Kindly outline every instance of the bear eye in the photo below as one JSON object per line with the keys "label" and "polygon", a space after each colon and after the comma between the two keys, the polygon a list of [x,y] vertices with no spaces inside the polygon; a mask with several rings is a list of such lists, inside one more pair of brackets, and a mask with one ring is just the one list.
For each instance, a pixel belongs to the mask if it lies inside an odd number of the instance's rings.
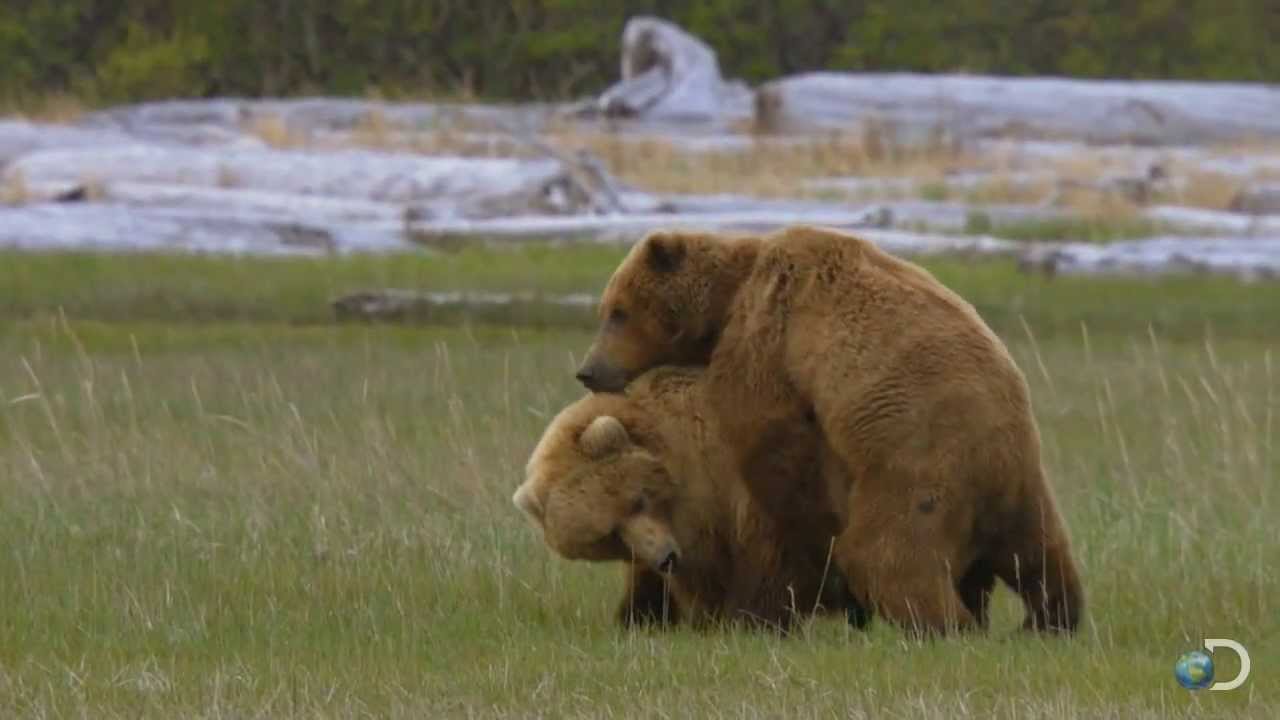
{"label": "bear eye", "polygon": [[609,315],[609,321],[616,324],[620,324],[624,322],[628,319],[628,315],[626,311],[620,308],[613,308]]}
{"label": "bear eye", "polygon": [[644,512],[647,507],[647,499],[643,496],[639,496],[632,501],[630,511],[632,515]]}

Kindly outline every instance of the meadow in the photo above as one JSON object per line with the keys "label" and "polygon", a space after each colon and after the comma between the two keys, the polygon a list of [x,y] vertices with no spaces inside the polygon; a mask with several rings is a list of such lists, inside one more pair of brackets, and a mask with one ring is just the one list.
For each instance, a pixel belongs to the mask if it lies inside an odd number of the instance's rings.
{"label": "meadow", "polygon": [[[1013,632],[1022,611],[1011,592],[1000,590],[987,636],[916,641],[880,621],[859,632],[832,618],[805,619],[790,638],[738,630],[623,631],[612,623],[621,569],[556,559],[509,502],[529,452],[550,416],[582,393],[571,375],[592,334],[589,316],[385,325],[334,322],[327,303],[337,293],[371,287],[598,292],[623,250],[590,245],[465,250],[437,257],[252,260],[185,257],[0,254],[0,715],[7,717],[593,717],[1055,717],[1110,718],[1273,717],[1279,716],[1280,561],[1280,366],[1280,286],[1206,278],[1160,280],[1047,278],[1020,274],[1006,261],[924,263],[976,305],[1026,370],[1044,440],[1044,459],[1076,544],[1088,595],[1085,622],[1075,638],[1042,638]],[[1232,637],[1250,648],[1253,672],[1234,692],[1187,692],[1173,679],[1174,660],[1206,637]],[[1220,679],[1235,675],[1235,660],[1215,654]]]}

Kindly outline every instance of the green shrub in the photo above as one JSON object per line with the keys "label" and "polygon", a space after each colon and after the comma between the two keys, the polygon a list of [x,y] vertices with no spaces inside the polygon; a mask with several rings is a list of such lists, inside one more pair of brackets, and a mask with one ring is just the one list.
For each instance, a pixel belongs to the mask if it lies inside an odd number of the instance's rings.
{"label": "green shrub", "polygon": [[429,0],[300,0],[296,2],[145,0],[7,0],[0,11],[0,98],[73,90],[114,100],[173,95],[356,94],[376,90],[388,95],[459,93],[518,99],[577,96],[598,91],[617,78],[620,35],[627,18],[644,13],[670,18],[715,48],[726,74],[753,82],[813,69],[955,71],[1021,74],[1228,79],[1276,82],[1280,69],[1280,5],[1243,0],[1126,0],[1082,5],[1059,0],[927,2],[923,0],[714,0],[685,4],[670,0]]}
{"label": "green shrub", "polygon": [[204,37],[197,35],[156,39],[140,25],[132,25],[124,43],[112,49],[96,72],[96,90],[102,99],[110,101],[124,101],[202,95],[208,90],[206,75],[209,61],[209,47]]}

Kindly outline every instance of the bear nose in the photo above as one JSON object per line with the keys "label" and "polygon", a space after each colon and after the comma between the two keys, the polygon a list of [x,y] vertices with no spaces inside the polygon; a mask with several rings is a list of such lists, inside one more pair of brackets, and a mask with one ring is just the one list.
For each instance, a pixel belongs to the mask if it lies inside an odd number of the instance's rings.
{"label": "bear nose", "polygon": [[660,573],[672,573],[676,570],[678,562],[678,553],[672,549],[665,557],[658,562],[657,569]]}
{"label": "bear nose", "polygon": [[575,378],[585,387],[589,390],[595,391],[595,374],[593,369],[587,367],[583,367],[577,371]]}
{"label": "bear nose", "polygon": [[517,488],[512,497],[513,504],[528,517],[538,523],[542,522],[544,511],[540,503],[527,483]]}

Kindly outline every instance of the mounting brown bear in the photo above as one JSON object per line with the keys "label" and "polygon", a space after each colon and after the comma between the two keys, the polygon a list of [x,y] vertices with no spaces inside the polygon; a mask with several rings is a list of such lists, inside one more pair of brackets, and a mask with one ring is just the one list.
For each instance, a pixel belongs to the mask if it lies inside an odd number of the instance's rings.
{"label": "mounting brown bear", "polygon": [[[601,328],[577,376],[593,392],[618,392],[643,371],[662,364],[707,365],[707,402],[751,492],[786,527],[803,534],[805,507],[829,496],[846,507],[829,509],[848,519],[834,546],[834,560],[862,605],[904,626],[930,632],[986,625],[988,599],[997,577],[1020,593],[1027,610],[1025,628],[1072,632],[1078,625],[1084,599],[1067,532],[1042,468],[1039,437],[1024,377],[1005,347],[970,305],[918,266],[891,256],[861,238],[831,230],[800,226],[764,236],[735,238],[701,233],[657,232],[636,244],[609,281],[600,303]],[[837,467],[822,474],[843,480],[816,493],[804,490],[795,470],[810,468],[814,444],[800,441],[816,427],[832,450]],[[795,537],[786,541],[809,546],[820,539]]]}

